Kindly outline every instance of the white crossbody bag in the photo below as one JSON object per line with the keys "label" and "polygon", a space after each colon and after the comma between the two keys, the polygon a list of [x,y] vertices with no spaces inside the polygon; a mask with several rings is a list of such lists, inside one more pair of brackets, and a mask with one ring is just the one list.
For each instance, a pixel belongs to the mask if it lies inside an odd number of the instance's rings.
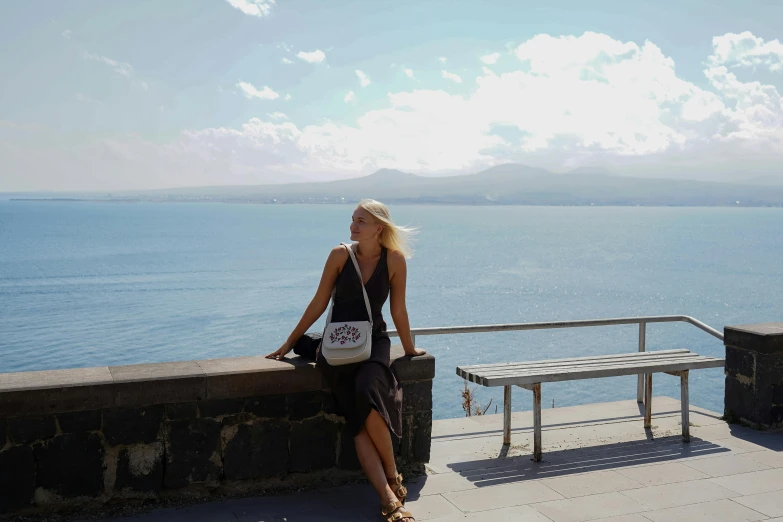
{"label": "white crossbody bag", "polygon": [[369,321],[332,322],[332,314],[336,288],[332,291],[331,303],[322,340],[321,350],[326,361],[333,366],[344,365],[361,362],[369,359],[371,355],[373,326],[371,306],[364,285],[360,269],[352,247],[344,243],[340,243],[348,250],[358,276],[368,314]]}

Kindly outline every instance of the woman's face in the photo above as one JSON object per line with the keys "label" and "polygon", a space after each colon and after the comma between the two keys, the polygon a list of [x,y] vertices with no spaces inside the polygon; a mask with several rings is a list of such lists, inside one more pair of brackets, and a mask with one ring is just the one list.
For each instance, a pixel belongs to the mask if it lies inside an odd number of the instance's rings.
{"label": "woman's face", "polygon": [[377,224],[372,214],[361,208],[357,207],[353,213],[350,229],[350,239],[353,241],[360,241],[370,239],[372,238],[381,231],[382,227]]}

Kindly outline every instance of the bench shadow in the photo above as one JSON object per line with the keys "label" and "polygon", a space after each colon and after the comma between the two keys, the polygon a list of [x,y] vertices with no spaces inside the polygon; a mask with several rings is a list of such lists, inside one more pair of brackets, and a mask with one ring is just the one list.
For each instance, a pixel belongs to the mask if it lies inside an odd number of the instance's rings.
{"label": "bench shadow", "polygon": [[[554,451],[544,453],[544,460],[538,463],[534,462],[529,454],[511,457],[500,456],[496,458],[462,462],[446,465],[449,469],[467,479],[477,487],[485,487],[589,472],[665,462],[732,451],[726,448],[705,440],[693,437],[690,443],[683,443],[680,435],[647,440],[616,443],[598,446]],[[408,487],[410,498],[415,499],[426,482],[426,478]]]}
{"label": "bench shadow", "polygon": [[[577,420],[567,422],[553,423],[546,423],[543,427],[544,431],[561,428],[573,427],[597,424],[617,423],[639,419],[639,415],[622,415],[624,416],[607,417],[595,419]],[[452,433],[441,435],[432,436],[433,441],[442,439],[455,440],[459,440],[497,434],[499,430],[496,428],[479,431],[472,431],[457,435]],[[514,427],[512,422],[511,433],[528,432],[533,432],[533,424]],[[680,409],[676,410],[656,412],[654,416],[659,417],[667,415],[680,415]],[[641,416],[643,419],[644,414],[642,405],[642,411]]]}

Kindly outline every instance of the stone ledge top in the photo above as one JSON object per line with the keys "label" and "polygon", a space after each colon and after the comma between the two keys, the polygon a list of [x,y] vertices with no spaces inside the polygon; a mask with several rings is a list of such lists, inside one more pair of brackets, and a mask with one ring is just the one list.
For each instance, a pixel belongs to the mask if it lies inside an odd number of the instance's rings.
{"label": "stone ledge top", "polygon": [[757,324],[730,326],[724,327],[724,344],[728,346],[769,354],[783,354],[783,322],[770,322]]}
{"label": "stone ledge top", "polygon": [[[313,362],[297,357],[276,361],[259,356],[160,363],[7,373],[0,373],[0,417],[98,409],[114,407],[130,407],[196,401],[207,399],[223,399],[304,392],[326,389],[325,383]],[[412,358],[404,355],[401,346],[392,346],[392,363],[402,382],[434,379],[435,359],[430,354]]]}

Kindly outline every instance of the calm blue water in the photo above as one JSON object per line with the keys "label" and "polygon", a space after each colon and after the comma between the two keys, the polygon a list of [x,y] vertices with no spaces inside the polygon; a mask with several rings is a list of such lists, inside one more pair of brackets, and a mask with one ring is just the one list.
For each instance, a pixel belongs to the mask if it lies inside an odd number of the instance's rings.
{"label": "calm blue water", "polygon": [[[284,340],[313,295],[329,248],[346,238],[352,207],[178,204],[33,203],[0,201],[0,372],[268,354]],[[413,327],[579,319],[662,314],[689,314],[719,329],[728,324],[782,320],[783,210],[715,208],[478,207],[399,206],[392,209],[397,222],[420,226],[417,254],[409,263],[408,308]],[[463,383],[454,373],[455,365],[636,351],[637,326],[418,338],[417,343],[438,357],[434,394],[436,419],[462,416],[459,394]],[[544,385],[544,404],[559,406],[635,398],[635,376]],[[688,324],[649,325],[648,349],[688,348],[704,355],[723,356],[722,343]],[[723,409],[723,377],[721,369],[693,372],[691,395],[693,403],[719,412]],[[655,380],[655,393],[679,397],[678,379],[662,375]],[[531,393],[514,390],[514,409],[530,409]],[[502,394],[482,388],[476,393],[481,402],[499,404]]]}

